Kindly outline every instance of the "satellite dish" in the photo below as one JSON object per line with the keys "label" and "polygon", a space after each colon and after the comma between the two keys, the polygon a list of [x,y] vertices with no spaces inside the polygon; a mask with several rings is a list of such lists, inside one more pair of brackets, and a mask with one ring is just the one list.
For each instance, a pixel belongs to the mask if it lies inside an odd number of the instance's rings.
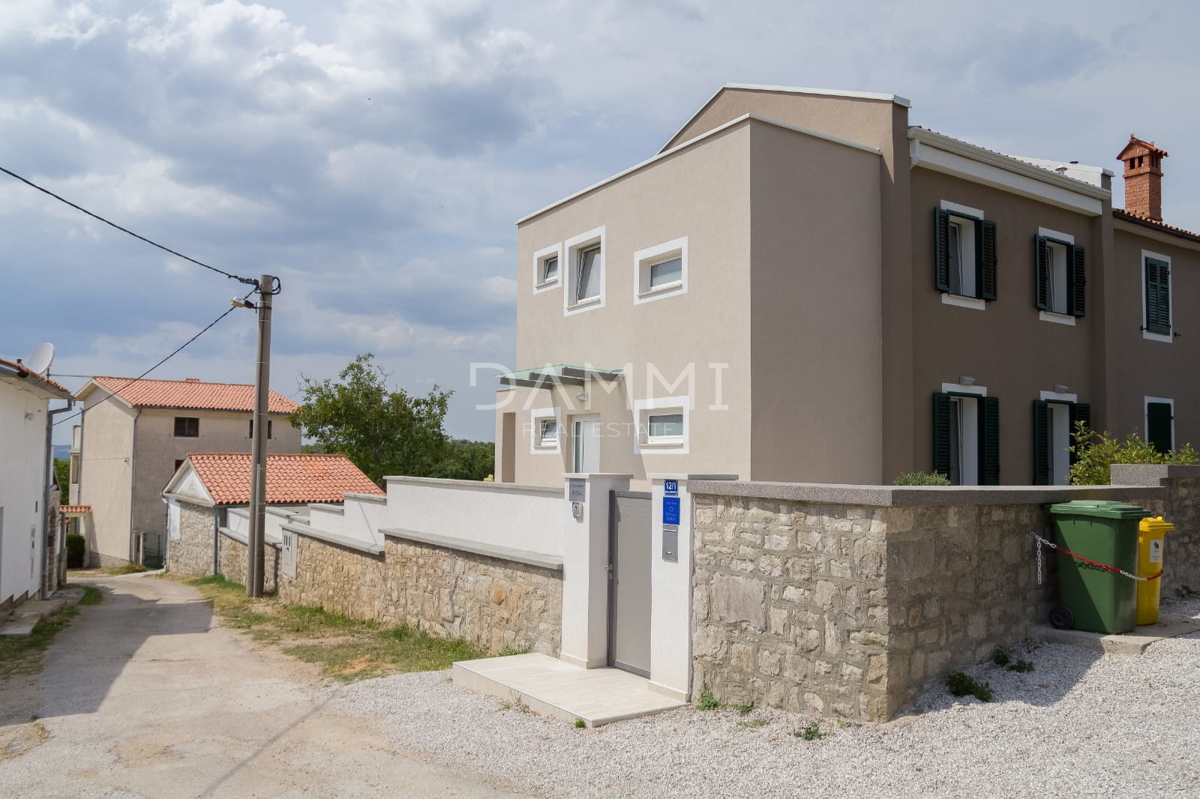
{"label": "satellite dish", "polygon": [[53,360],[55,352],[53,344],[48,343],[43,343],[36,346],[32,352],[22,364],[32,372],[43,376],[48,370]]}

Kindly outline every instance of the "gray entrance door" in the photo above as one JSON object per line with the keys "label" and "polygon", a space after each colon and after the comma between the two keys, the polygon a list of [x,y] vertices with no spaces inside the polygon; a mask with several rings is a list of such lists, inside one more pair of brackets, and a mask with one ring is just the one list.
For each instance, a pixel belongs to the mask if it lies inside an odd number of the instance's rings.
{"label": "gray entrance door", "polygon": [[611,666],[649,677],[650,667],[651,555],[651,494],[642,492],[612,491],[610,502],[609,659]]}

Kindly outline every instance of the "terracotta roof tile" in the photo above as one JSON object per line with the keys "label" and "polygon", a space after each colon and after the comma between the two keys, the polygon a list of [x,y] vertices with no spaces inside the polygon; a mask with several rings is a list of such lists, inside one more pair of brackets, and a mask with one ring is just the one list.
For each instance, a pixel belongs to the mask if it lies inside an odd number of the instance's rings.
{"label": "terracotta roof tile", "polygon": [[1164,232],[1200,241],[1200,234],[1155,220],[1145,215],[1131,212],[1123,209],[1113,208],[1114,218],[1124,219],[1162,230]]}
{"label": "terracotta roof tile", "polygon": [[0,364],[15,370],[26,377],[36,380],[44,385],[53,391],[59,392],[69,397],[71,393],[69,390],[55,381],[32,371],[22,364],[6,360],[7,359],[0,359]]}
{"label": "terracotta roof tile", "polygon": [[[135,406],[208,410],[253,411],[254,385],[204,382],[195,379],[181,380],[160,380],[97,376],[92,379],[103,388]],[[268,409],[270,413],[290,413],[300,408],[298,404],[271,390],[269,397]]]}
{"label": "terracotta roof tile", "polygon": [[[330,454],[269,454],[267,464],[267,503],[272,504],[299,504],[325,502],[335,503],[342,502],[344,493],[384,495],[383,491],[376,485],[344,455]],[[238,505],[250,503],[251,453],[193,453],[188,457],[199,478],[217,505]]]}
{"label": "terracotta roof tile", "polygon": [[59,505],[61,513],[92,513],[91,505],[65,505]]}

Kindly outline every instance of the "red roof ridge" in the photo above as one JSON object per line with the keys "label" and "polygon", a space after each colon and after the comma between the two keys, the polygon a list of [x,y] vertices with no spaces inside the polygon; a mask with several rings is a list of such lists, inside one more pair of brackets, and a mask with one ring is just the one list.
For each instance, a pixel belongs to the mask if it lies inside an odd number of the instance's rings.
{"label": "red roof ridge", "polygon": [[32,378],[56,390],[71,396],[70,390],[48,377],[32,371],[28,367],[21,363],[0,358],[0,363],[16,370],[27,378]]}
{"label": "red roof ridge", "polygon": [[1200,234],[1152,218],[1145,214],[1131,211],[1119,208],[1113,208],[1114,215],[1124,216],[1155,227],[1163,229],[1165,232],[1200,240]]}

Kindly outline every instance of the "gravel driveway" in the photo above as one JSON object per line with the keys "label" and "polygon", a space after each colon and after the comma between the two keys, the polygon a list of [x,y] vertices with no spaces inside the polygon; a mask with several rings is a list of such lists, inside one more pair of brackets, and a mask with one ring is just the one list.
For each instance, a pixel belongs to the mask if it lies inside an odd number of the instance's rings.
{"label": "gravel driveway", "polygon": [[[453,686],[447,672],[394,676],[331,689],[339,712],[373,719],[393,746],[446,765],[459,764],[549,795],[592,796],[1005,796],[1061,796],[1200,795],[1200,634],[1155,643],[1141,657],[1105,656],[1062,645],[1043,645],[1016,654],[1035,663],[1031,673],[1007,672],[987,664],[970,672],[992,684],[994,703],[952,697],[939,688],[918,699],[915,713],[882,726],[846,726],[822,720],[823,740],[807,741],[792,735],[812,720],[804,716],[755,710],[745,717],[732,710],[701,712],[691,708],[587,731],[535,716]],[[1164,618],[1200,618],[1200,600],[1164,604]]]}

